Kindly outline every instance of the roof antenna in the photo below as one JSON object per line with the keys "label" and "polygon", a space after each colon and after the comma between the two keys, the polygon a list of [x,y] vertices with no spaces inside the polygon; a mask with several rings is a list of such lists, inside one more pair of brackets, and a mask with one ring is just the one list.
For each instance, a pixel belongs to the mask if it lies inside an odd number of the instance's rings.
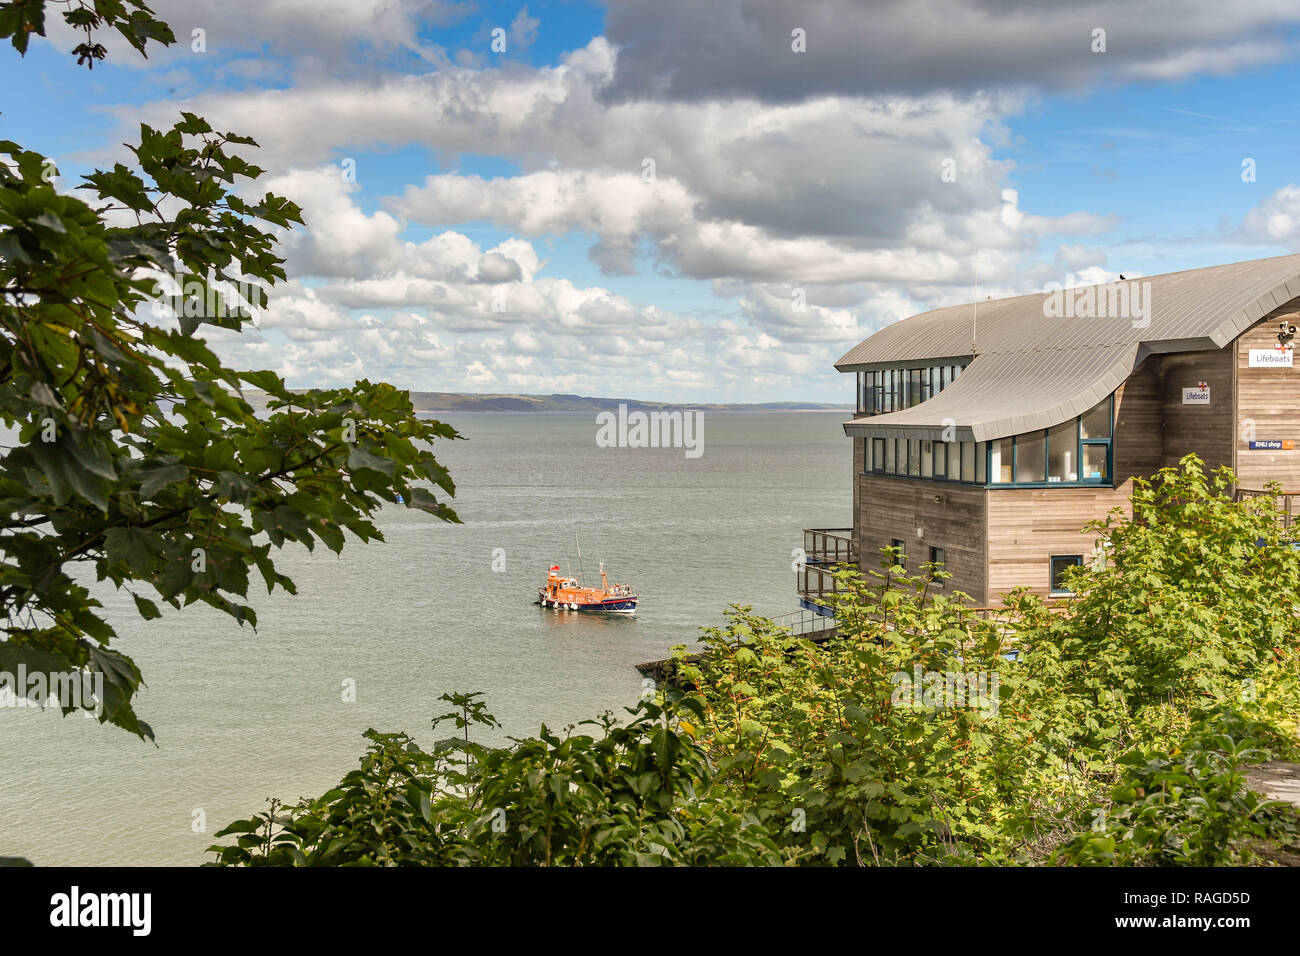
{"label": "roof antenna", "polygon": [[973,306],[973,318],[972,329],[971,352],[973,358],[976,353],[976,339],[978,315],[978,268],[979,258],[977,254],[974,258],[974,268],[975,286]]}

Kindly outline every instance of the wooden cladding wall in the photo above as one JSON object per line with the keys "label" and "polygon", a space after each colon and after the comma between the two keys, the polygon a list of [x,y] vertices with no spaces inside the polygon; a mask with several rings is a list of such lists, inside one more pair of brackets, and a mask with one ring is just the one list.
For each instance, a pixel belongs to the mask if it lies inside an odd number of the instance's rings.
{"label": "wooden cladding wall", "polygon": [[1094,488],[1080,487],[1001,489],[988,491],[988,600],[993,604],[1000,602],[1002,595],[1016,587],[1024,586],[1043,596],[1050,594],[1050,557],[1054,555],[1081,555],[1087,562],[1096,548],[1096,535],[1083,533],[1083,526],[1090,521],[1103,518],[1115,507],[1126,507],[1133,483],[1129,480],[1114,488]]}
{"label": "wooden cladding wall", "polygon": [[866,439],[856,437],[852,439],[853,445],[853,468],[852,491],[853,498],[852,505],[852,515],[857,516],[859,512],[860,484],[858,477],[865,472],[865,447]]}
{"label": "wooden cladding wall", "polygon": [[944,548],[947,570],[953,575],[944,584],[944,592],[965,591],[980,605],[986,602],[985,532],[986,528],[986,493],[983,488],[953,483],[860,474],[858,478],[858,510],[856,519],[861,567],[866,571],[878,570],[883,557],[881,551],[895,539],[902,540],[908,557],[908,569],[915,574],[928,559],[930,546]]}
{"label": "wooden cladding wall", "polygon": [[[1239,337],[1236,342],[1237,398],[1237,427],[1235,431],[1236,470],[1240,486],[1253,489],[1262,488],[1268,481],[1278,481],[1286,491],[1300,491],[1300,367],[1286,368],[1272,367],[1250,368],[1249,361],[1251,348],[1276,352],[1278,326],[1283,317],[1300,326],[1300,313],[1293,312],[1288,315],[1276,315],[1263,320]],[[1270,450],[1250,449],[1249,444],[1253,440],[1291,441],[1297,446],[1291,449]]]}
{"label": "wooden cladding wall", "polygon": [[[1193,451],[1211,468],[1233,463],[1233,441],[1236,373],[1234,349],[1230,347],[1211,351],[1167,354],[1151,357],[1156,361],[1162,381],[1162,466],[1175,466],[1182,457]],[[1196,387],[1202,380],[1209,386],[1210,405],[1183,404],[1183,389]]]}
{"label": "wooden cladding wall", "polygon": [[1112,453],[1115,483],[1120,484],[1136,476],[1149,476],[1160,468],[1162,463],[1163,399],[1164,385],[1157,356],[1145,360],[1115,394],[1115,429]]}
{"label": "wooden cladding wall", "polygon": [[1158,356],[1147,359],[1115,393],[1115,419],[1112,455],[1116,487],[1063,487],[989,489],[987,509],[988,601],[996,605],[1009,590],[1022,585],[1045,597],[1050,593],[1050,556],[1081,554],[1086,560],[1095,549],[1095,536],[1081,532],[1087,522],[1103,518],[1114,507],[1128,508],[1133,477],[1150,475],[1161,466],[1163,421],[1166,405],[1165,385]]}

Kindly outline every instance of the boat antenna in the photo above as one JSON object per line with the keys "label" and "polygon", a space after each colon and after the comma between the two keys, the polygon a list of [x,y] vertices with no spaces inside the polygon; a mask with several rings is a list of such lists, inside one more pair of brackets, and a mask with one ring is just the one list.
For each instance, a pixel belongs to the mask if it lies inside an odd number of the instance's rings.
{"label": "boat antenna", "polygon": [[579,567],[579,582],[583,581],[585,576],[583,569],[580,548],[580,544],[578,540],[578,536],[575,531],[575,544],[577,548],[577,556]]}

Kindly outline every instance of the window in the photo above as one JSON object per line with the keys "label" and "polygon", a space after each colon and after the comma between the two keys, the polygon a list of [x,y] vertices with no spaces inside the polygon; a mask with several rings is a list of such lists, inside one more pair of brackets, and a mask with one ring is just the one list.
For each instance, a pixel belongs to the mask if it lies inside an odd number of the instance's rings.
{"label": "window", "polygon": [[1081,417],[1082,435],[1083,439],[1108,439],[1112,438],[1111,419],[1111,403],[1108,397]]}
{"label": "window", "polygon": [[871,449],[869,470],[875,473],[883,473],[886,467],[885,456],[885,449],[886,439],[874,438],[871,441]]}
{"label": "window", "polygon": [[928,389],[929,379],[927,369],[909,369],[908,378],[908,406],[915,405],[929,398]]}
{"label": "window", "polygon": [[973,442],[960,442],[961,454],[961,475],[962,481],[971,482],[976,481],[975,470],[975,447]]}
{"label": "window", "polygon": [[903,410],[925,401],[937,395],[955,380],[963,366],[932,366],[886,369],[856,373],[856,403],[859,415],[871,415]]}
{"label": "window", "polygon": [[[945,550],[941,547],[932,547],[929,548],[929,560],[930,564],[934,565],[936,571],[945,571]],[[943,579],[935,577],[934,581],[935,587],[942,587]]]}
{"label": "window", "polygon": [[907,442],[908,451],[907,466],[907,475],[914,477],[920,477],[921,473],[921,442],[910,438]]}
{"label": "window", "polygon": [[1110,465],[1113,431],[1113,395],[1104,400],[1080,418],[1082,480],[1086,482],[1105,482],[1110,480]]}
{"label": "window", "polygon": [[1013,479],[1014,449],[1014,438],[1002,438],[991,442],[990,477],[990,483],[1011,483]]}
{"label": "window", "polygon": [[1106,481],[1109,476],[1108,460],[1109,456],[1109,444],[1102,444],[1084,443],[1083,448],[1083,480],[1095,482]]}
{"label": "window", "polygon": [[1013,480],[1018,483],[1043,483],[1046,479],[1046,443],[1044,431],[1018,436],[1015,441],[1015,468]]}
{"label": "window", "polygon": [[947,444],[943,442],[933,442],[933,473],[936,478],[942,479],[947,477]]}
{"label": "window", "polygon": [[[1071,484],[1107,482],[1111,480],[1113,429],[1113,399],[1109,396],[1083,415],[1048,429],[997,439],[990,443],[988,484]],[[977,480],[985,482],[981,474]]]}
{"label": "window", "polygon": [[1064,580],[1065,573],[1068,569],[1081,566],[1083,562],[1082,555],[1054,555],[1049,557],[1050,571],[1050,596],[1069,596],[1074,593],[1069,587]]}
{"label": "window", "polygon": [[1078,459],[1078,442],[1079,426],[1077,420],[1072,420],[1048,430],[1048,482],[1075,482],[1079,480],[1077,463]]}
{"label": "window", "polygon": [[906,566],[906,558],[905,545],[903,539],[891,539],[891,546],[894,550],[895,555],[894,559],[896,563],[905,568]]}

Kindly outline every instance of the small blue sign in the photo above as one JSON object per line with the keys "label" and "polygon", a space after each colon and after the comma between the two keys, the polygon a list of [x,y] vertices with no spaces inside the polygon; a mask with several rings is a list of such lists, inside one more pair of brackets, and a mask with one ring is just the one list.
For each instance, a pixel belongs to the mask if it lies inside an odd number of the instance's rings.
{"label": "small blue sign", "polygon": [[1252,450],[1292,450],[1295,444],[1293,440],[1258,440],[1249,442],[1249,448]]}

